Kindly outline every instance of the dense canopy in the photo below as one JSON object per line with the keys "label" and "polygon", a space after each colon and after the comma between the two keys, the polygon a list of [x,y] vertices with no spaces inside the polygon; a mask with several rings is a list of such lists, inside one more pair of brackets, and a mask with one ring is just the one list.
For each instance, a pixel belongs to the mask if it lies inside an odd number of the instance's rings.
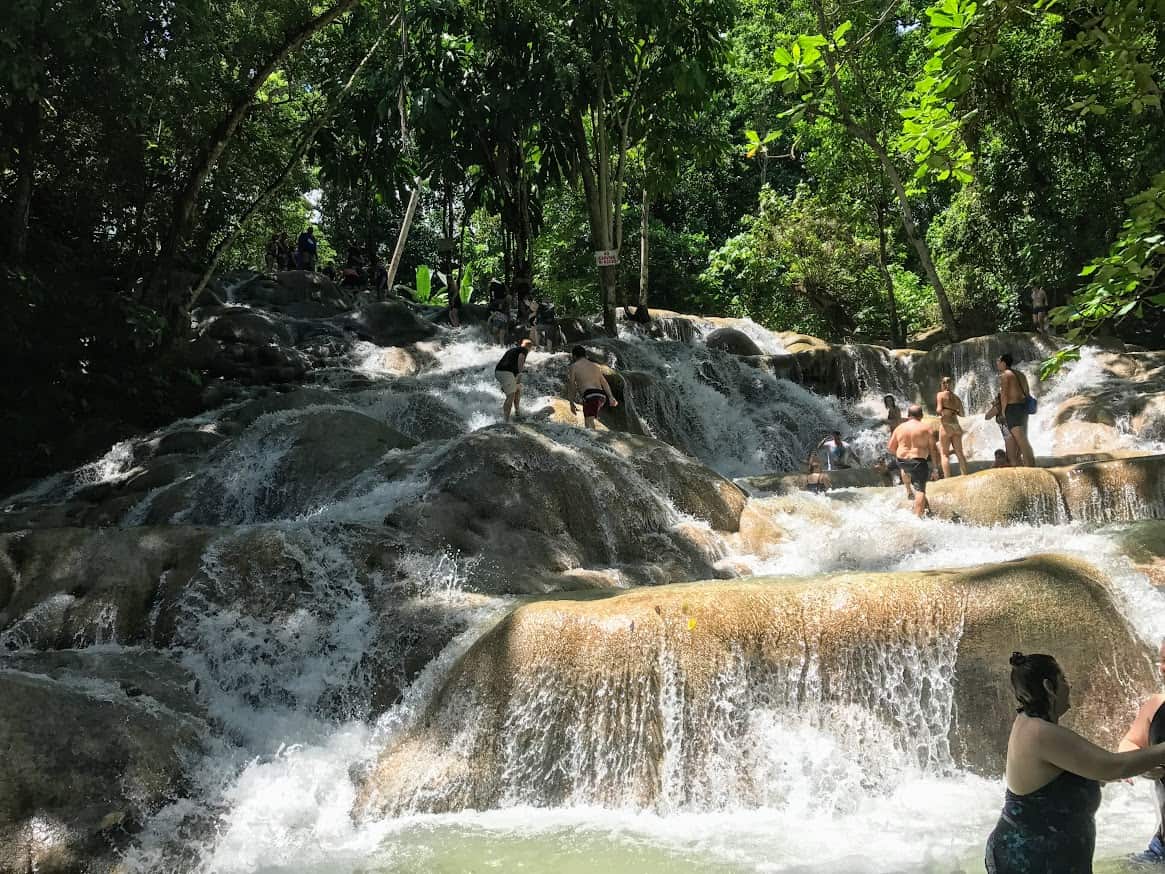
{"label": "dense canopy", "polygon": [[[569,6],[547,0],[274,0],[266,3],[136,0],[115,4],[16,1],[0,26],[0,180],[5,298],[0,343],[8,360],[3,419],[15,464],[28,474],[60,462],[77,427],[76,455],[129,425],[143,426],[196,405],[202,376],[183,353],[190,313],[213,277],[262,267],[270,236],[317,224],[321,266],[355,251],[367,265],[383,259],[395,281],[420,290],[438,270],[477,301],[491,278],[532,287],[567,311],[602,314],[609,331],[619,304],[751,317],[769,327],[900,345],[937,325],[952,339],[1026,324],[1033,287],[1046,288],[1060,329],[1073,340],[1114,329],[1130,339],[1160,336],[1165,262],[1165,140],[1159,85],[1165,64],[1165,3],[1094,0],[886,2],[811,0],[588,0]],[[599,251],[618,251],[617,265],[595,267]]]}

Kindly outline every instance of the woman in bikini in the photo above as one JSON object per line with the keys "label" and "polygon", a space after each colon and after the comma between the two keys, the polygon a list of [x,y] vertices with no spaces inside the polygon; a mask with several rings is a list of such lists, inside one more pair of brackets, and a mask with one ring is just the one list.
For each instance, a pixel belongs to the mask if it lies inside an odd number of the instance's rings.
{"label": "woman in bikini", "polygon": [[963,432],[958,417],[965,414],[963,403],[953,391],[953,379],[949,376],[943,376],[941,382],[941,388],[936,397],[935,406],[939,416],[939,439],[940,457],[943,476],[948,479],[951,475],[949,457],[953,449],[958,459],[960,475],[968,473],[967,462],[962,443]]}

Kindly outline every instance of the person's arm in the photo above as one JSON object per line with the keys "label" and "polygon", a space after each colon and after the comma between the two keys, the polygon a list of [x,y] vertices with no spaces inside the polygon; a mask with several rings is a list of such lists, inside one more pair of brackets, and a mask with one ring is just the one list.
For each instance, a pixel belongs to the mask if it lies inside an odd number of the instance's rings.
{"label": "person's arm", "polygon": [[1161,695],[1153,695],[1139,709],[1127,732],[1122,738],[1117,750],[1121,752],[1147,748],[1149,744],[1149,731],[1152,719],[1165,697]]}
{"label": "person's arm", "polygon": [[618,406],[618,402],[614,397],[605,376],[600,371],[599,375],[601,386],[606,394],[610,406],[614,407]]}
{"label": "person's arm", "polygon": [[898,445],[897,428],[895,428],[891,434],[891,436],[887,446],[889,453],[896,456]]}
{"label": "person's arm", "polygon": [[572,415],[577,414],[577,407],[575,401],[576,395],[575,370],[573,365],[568,367],[567,379],[565,388],[570,410]]}
{"label": "person's arm", "polygon": [[1146,748],[1114,753],[1093,744],[1074,732],[1062,726],[1048,723],[1041,725],[1035,740],[1041,756],[1045,761],[1061,769],[1089,779],[1111,781],[1132,777],[1165,765],[1165,744],[1156,744]]}
{"label": "person's arm", "polygon": [[517,363],[518,371],[519,376],[524,372],[527,358],[527,353],[524,351],[519,354]]}

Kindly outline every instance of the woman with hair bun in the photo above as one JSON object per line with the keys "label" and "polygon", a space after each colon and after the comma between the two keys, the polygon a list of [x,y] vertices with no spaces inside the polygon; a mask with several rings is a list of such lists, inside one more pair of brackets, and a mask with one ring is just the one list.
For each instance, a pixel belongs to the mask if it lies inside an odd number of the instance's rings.
{"label": "woman with hair bun", "polygon": [[1094,816],[1100,802],[1100,783],[1134,776],[1165,764],[1165,743],[1133,751],[1112,754],[1057,723],[1070,707],[1070,685],[1052,655],[1015,653],[1011,657],[1011,683],[1019,704],[1008,742],[1005,802],[1001,816],[987,843],[985,861],[988,874],[1091,874],[1095,837]]}

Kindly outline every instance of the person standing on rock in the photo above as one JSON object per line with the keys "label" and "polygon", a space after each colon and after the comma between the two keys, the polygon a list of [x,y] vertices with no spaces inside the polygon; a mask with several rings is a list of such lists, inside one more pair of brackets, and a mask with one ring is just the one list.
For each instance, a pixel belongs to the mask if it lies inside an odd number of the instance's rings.
{"label": "person standing on rock", "polygon": [[1006,792],[1002,813],[986,844],[985,863],[988,874],[1091,874],[1095,842],[1095,813],[1101,801],[1100,783],[1153,772],[1165,764],[1165,743],[1118,753],[1109,752],[1059,724],[1059,720],[1070,708],[1070,685],[1055,659],[1051,655],[1012,653],[1011,685],[1019,705],[1008,741],[1005,772]]}
{"label": "person standing on rock", "polygon": [[959,422],[959,416],[965,415],[963,403],[953,390],[953,378],[945,375],[941,380],[941,387],[936,397],[935,406],[939,416],[939,455],[944,479],[951,476],[949,457],[953,450],[959,460],[959,472],[961,476],[968,472],[967,461],[962,442],[963,431]]}
{"label": "person standing on rock", "polygon": [[298,263],[301,270],[314,271],[318,247],[318,243],[314,233],[315,228],[309,226],[299,237],[297,241],[297,249]]}
{"label": "person standing on rock", "polygon": [[1008,430],[1018,449],[1018,461],[1016,466],[1035,466],[1034,454],[1027,435],[1028,415],[1028,405],[1031,397],[1026,377],[1021,373],[1013,369],[1013,357],[1005,352],[996,360],[996,367],[1001,376],[1000,395],[1002,410]]}
{"label": "person standing on rock", "polygon": [[1004,453],[1008,464],[1003,466],[1017,466],[1019,462],[1019,451],[1004,417],[1002,411],[1002,403],[998,393],[993,400],[992,405],[985,414],[983,418],[994,420],[1000,430],[1004,443]]}
{"label": "person standing on rock", "polygon": [[572,348],[572,362],[567,372],[566,395],[569,400],[571,415],[577,414],[576,398],[581,397],[585,428],[595,431],[597,417],[605,405],[617,408],[618,402],[613,395],[600,366],[588,358],[584,347],[580,345]]}
{"label": "person standing on rock", "polygon": [[894,396],[887,394],[883,399],[887,414],[886,421],[891,433],[903,422],[901,411]]}
{"label": "person standing on rock", "polygon": [[505,398],[503,409],[504,420],[508,422],[512,413],[520,418],[521,376],[525,369],[526,360],[533,343],[528,338],[522,340],[515,346],[507,350],[495,368],[495,376],[502,388]]}
{"label": "person standing on rock", "polygon": [[919,518],[923,517],[929,508],[926,492],[931,473],[930,460],[937,450],[934,434],[930,426],[923,422],[923,411],[920,404],[912,404],[908,409],[908,418],[894,430],[888,444],[888,451],[898,459],[899,468],[906,486],[914,490],[914,512]]}
{"label": "person standing on rock", "polygon": [[[1165,694],[1158,693],[1151,696],[1143,703],[1118,747],[1118,753],[1146,749],[1165,740]],[[1165,768],[1157,768],[1141,775],[1152,780],[1157,804],[1158,826],[1146,850],[1130,857],[1130,861],[1146,864],[1161,865],[1165,871]],[[1158,649],[1158,670],[1165,680],[1165,640]]]}

